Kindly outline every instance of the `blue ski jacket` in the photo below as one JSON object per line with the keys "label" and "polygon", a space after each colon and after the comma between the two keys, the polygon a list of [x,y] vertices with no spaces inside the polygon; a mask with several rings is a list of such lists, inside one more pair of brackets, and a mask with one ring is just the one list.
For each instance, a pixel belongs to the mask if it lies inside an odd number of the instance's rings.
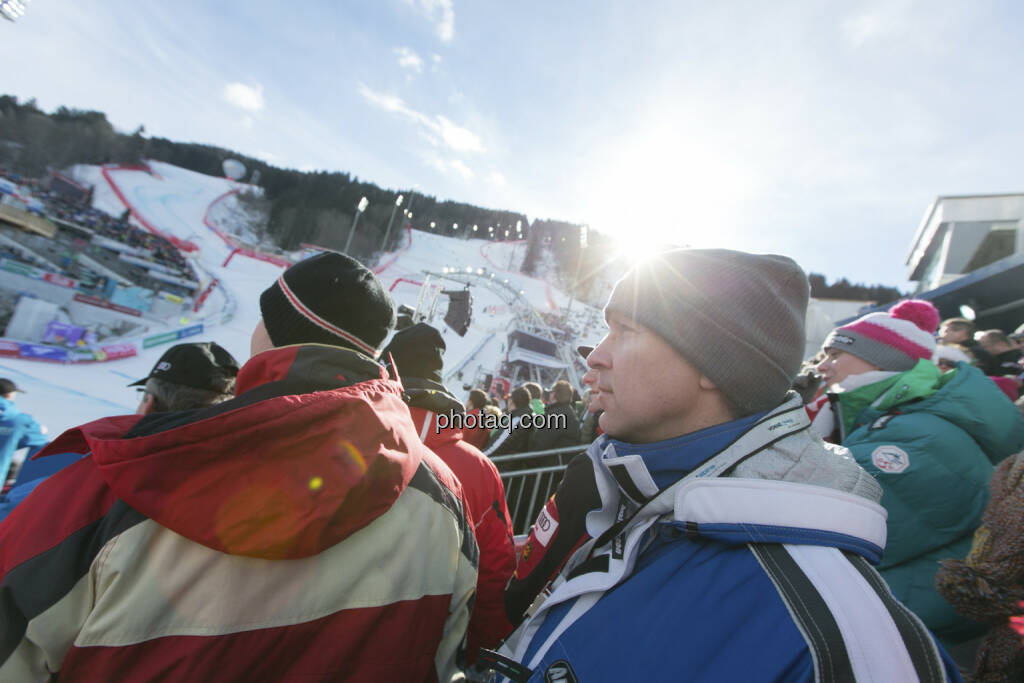
{"label": "blue ski jacket", "polygon": [[[527,613],[527,618],[502,647],[503,671],[511,681],[835,681],[959,681],[956,667],[916,616],[896,600],[872,566],[880,561],[886,538],[886,512],[879,504],[881,488],[841,447],[829,446],[808,432],[809,423],[799,398],[793,396],[755,422],[738,426],[732,440],[723,447],[720,438],[701,438],[701,432],[654,444],[632,445],[602,437],[588,450],[603,505],[587,515],[587,531],[593,538],[578,550]],[[679,473],[674,482],[664,483],[667,470]]]}
{"label": "blue ski jacket", "polygon": [[44,436],[38,423],[29,415],[20,411],[12,401],[0,397],[0,487],[2,487],[8,475],[13,455],[16,450],[26,447],[30,448],[29,457],[48,443],[48,439]]}

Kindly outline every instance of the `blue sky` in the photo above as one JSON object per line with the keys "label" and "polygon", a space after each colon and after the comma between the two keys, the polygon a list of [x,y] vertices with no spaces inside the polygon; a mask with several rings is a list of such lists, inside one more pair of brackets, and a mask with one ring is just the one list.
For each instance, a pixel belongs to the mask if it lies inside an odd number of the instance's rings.
{"label": "blue sky", "polygon": [[1017,2],[893,0],[839,3],[729,1],[518,2],[434,0],[190,2],[33,0],[19,23],[0,22],[0,44],[7,57],[0,91],[36,100],[46,111],[60,105],[101,110],[125,132],[144,124],[149,135],[220,145],[291,168],[343,170],[388,188],[418,188],[435,196],[589,224],[632,245],[660,241],[790,254],[808,270],[905,287],[904,259],[915,228],[935,195],[1024,191],[1023,49],[1019,38],[1024,11]]}

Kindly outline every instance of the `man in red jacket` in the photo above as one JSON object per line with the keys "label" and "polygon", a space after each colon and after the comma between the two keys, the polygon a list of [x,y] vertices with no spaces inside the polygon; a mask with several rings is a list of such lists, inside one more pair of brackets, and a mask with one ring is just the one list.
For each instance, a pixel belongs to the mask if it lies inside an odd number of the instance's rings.
{"label": "man in red jacket", "polygon": [[447,681],[457,676],[476,580],[478,551],[460,485],[449,468],[419,442],[398,383],[389,379],[375,358],[395,319],[391,299],[372,272],[346,256],[328,252],[292,266],[260,296],[261,319],[252,336],[252,357],[238,372],[235,399],[197,410],[102,419],[65,432],[47,450],[88,454],[40,485],[0,526],[0,681],[254,680]]}
{"label": "man in red jacket", "polygon": [[484,408],[487,404],[487,396],[482,389],[477,388],[470,391],[465,407],[467,419],[472,415],[472,424],[468,419],[463,429],[463,440],[473,446],[481,450],[485,449],[490,436],[490,429],[486,425],[484,419]]}
{"label": "man in red jacket", "polygon": [[512,624],[506,619],[503,593],[515,566],[513,533],[503,485],[495,465],[477,448],[465,442],[459,420],[464,414],[464,408],[442,384],[443,353],[447,347],[439,331],[425,323],[418,323],[397,333],[381,355],[393,359],[405,390],[411,413],[421,439],[450,467],[462,484],[470,510],[480,551],[479,574],[476,599],[469,625],[468,640],[469,662],[474,661],[478,647],[493,648],[512,630]]}

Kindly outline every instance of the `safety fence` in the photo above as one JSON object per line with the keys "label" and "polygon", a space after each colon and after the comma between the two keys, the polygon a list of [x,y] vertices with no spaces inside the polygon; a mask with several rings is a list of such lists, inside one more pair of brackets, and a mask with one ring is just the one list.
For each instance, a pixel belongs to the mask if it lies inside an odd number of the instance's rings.
{"label": "safety fence", "polygon": [[392,257],[386,262],[379,265],[373,269],[373,272],[379,276],[387,269],[396,262],[403,252],[407,251],[410,248],[412,240],[412,232],[411,223],[406,223],[406,242],[404,246],[394,251]]}
{"label": "safety fence", "polygon": [[567,465],[576,456],[586,450],[587,444],[562,448],[493,457],[492,459],[498,470],[505,488],[506,498],[515,534],[519,535],[527,533],[543,506],[554,493],[561,481]]}
{"label": "safety fence", "polygon": [[205,226],[212,231],[232,250],[223,264],[225,268],[232,258],[237,254],[285,268],[291,267],[292,262],[284,257],[266,253],[242,244],[238,239],[221,229],[217,222],[212,218],[211,213],[214,207],[227,198],[239,194],[239,189],[231,189],[214,199],[206,209],[203,220]]}
{"label": "safety fence", "polygon": [[171,243],[181,251],[190,253],[198,251],[199,247],[193,242],[181,239],[172,234],[162,231],[146,219],[127,198],[121,189],[111,177],[110,171],[141,171],[155,175],[149,165],[131,165],[105,164],[101,167],[101,173],[114,193],[130,212],[133,217],[150,232]]}

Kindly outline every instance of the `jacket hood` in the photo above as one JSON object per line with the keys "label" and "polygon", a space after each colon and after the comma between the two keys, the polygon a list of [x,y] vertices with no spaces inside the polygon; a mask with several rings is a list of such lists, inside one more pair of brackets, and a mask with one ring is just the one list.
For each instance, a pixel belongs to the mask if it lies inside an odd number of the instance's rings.
{"label": "jacket hood", "polygon": [[439,426],[438,416],[465,415],[465,407],[441,384],[428,379],[403,377],[402,381],[405,389],[405,399],[408,404],[414,425],[421,442],[431,448],[463,439],[463,430],[449,421],[448,426]]}
{"label": "jacket hood", "polygon": [[406,402],[412,407],[422,408],[440,414],[465,414],[465,407],[448,390],[444,385],[431,380],[419,378],[402,377],[401,381],[405,391]]}
{"label": "jacket hood", "polygon": [[588,514],[587,529],[594,537],[613,524],[620,500],[627,499],[643,506],[642,516],[666,516],[692,533],[729,543],[774,542],[836,546],[857,552],[878,563],[885,540],[885,511],[878,503],[882,494],[880,485],[856,463],[845,448],[825,444],[809,432],[809,422],[799,397],[792,395],[788,401],[763,417],[722,450],[675,484],[658,491],[640,455],[616,451],[616,445],[606,437],[596,440],[589,452],[594,464],[603,507]]}
{"label": "jacket hood", "polygon": [[359,530],[389,509],[413,476],[422,459],[422,450],[398,384],[385,378],[381,367],[361,354],[332,346],[288,346],[260,353],[243,366],[238,377],[239,395],[231,401],[194,411],[100,420],[63,434],[48,450],[88,452],[113,491],[127,504],[158,523],[194,541],[221,552],[268,559],[286,559],[313,556]]}
{"label": "jacket hood", "polygon": [[[990,459],[997,460],[1024,447],[1024,418],[993,381],[976,368],[962,362],[953,370],[942,374],[931,362],[921,360],[915,367],[884,382],[869,385],[838,395],[848,433],[854,421],[864,408],[870,407],[882,413],[889,411],[905,414],[926,413],[942,418],[965,431],[982,449]],[[884,391],[876,391],[884,383]]]}
{"label": "jacket hood", "polygon": [[919,401],[901,405],[900,410],[905,413],[926,412],[942,418],[956,425],[968,433],[991,459],[1000,459],[1024,448],[1024,421],[1019,410],[1006,396],[993,381],[976,368],[961,362],[956,369],[942,375],[940,384],[932,395]]}

